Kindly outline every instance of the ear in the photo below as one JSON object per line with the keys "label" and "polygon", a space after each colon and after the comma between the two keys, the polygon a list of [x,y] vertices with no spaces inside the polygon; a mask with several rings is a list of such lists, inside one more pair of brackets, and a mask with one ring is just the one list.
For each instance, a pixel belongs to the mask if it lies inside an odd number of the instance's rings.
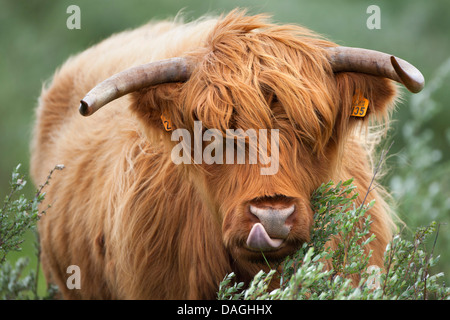
{"label": "ear", "polygon": [[[391,80],[381,77],[352,72],[340,72],[335,75],[336,79],[338,94],[340,98],[339,109],[340,107],[336,128],[338,133],[343,133],[354,128],[359,124],[367,126],[371,122],[384,123],[388,123],[390,115],[394,107],[397,95],[397,87]],[[354,110],[355,104],[357,109]]]}
{"label": "ear", "polygon": [[133,102],[131,106],[131,109],[141,123],[144,132],[149,137],[155,134],[159,135],[164,132],[169,133],[178,127],[183,123],[180,102],[180,94],[183,83],[167,83],[142,89],[136,92],[132,93]]}

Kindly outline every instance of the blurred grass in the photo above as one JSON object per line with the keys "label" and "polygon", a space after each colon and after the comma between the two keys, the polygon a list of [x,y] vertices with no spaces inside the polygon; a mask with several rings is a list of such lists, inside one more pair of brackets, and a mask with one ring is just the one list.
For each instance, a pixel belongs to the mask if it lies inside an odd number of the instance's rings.
{"label": "blurred grass", "polygon": [[[35,108],[43,83],[50,80],[53,73],[69,56],[81,51],[114,33],[141,25],[152,19],[162,19],[175,16],[182,9],[188,21],[207,13],[222,13],[237,7],[249,8],[250,13],[264,12],[272,14],[276,22],[301,24],[342,45],[363,47],[392,53],[411,62],[419,68],[428,80],[436,70],[450,55],[450,2],[446,0],[422,1],[416,0],[384,1],[364,0],[357,1],[351,0],[336,1],[330,0],[309,1],[305,0],[253,0],[245,1],[229,0],[175,0],[153,1],[138,0],[120,1],[116,0],[76,1],[29,0],[25,1],[0,0],[0,193],[1,197],[6,194],[12,169],[21,162],[26,173],[29,166],[29,147]],[[441,161],[448,161],[450,157],[449,143],[445,138],[450,120],[450,113],[446,109],[446,104],[450,99],[450,92],[447,85],[435,92],[435,99],[441,111],[428,119],[426,125],[434,134],[432,145],[443,152]],[[404,101],[394,115],[395,119],[391,136],[395,143],[391,150],[391,155],[400,152],[406,145],[405,137],[401,134],[401,128],[412,116],[407,108],[410,94],[404,90]],[[366,7],[376,3],[381,9],[381,30],[369,30],[366,26]],[[66,21],[69,16],[66,12],[67,7],[74,4],[81,8],[81,30],[70,30],[66,28]],[[33,256],[33,241],[27,241],[22,254]],[[30,181],[25,190],[29,195],[34,189]],[[450,179],[447,175],[441,179]]]}

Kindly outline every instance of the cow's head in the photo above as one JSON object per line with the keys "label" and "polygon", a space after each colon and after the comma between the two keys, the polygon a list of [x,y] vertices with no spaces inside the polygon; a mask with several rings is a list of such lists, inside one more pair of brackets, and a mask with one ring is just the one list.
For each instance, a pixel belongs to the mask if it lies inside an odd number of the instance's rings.
{"label": "cow's head", "polygon": [[[182,129],[183,139],[167,140],[174,149],[181,141],[189,142],[181,150],[188,153],[186,168],[208,207],[222,224],[224,244],[236,259],[259,261],[263,250],[267,259],[279,259],[293,252],[302,243],[308,240],[313,217],[309,201],[312,191],[332,176],[339,167],[339,155],[350,132],[358,123],[367,123],[369,118],[386,118],[396,89],[389,79],[402,83],[411,91],[419,92],[423,85],[423,78],[419,71],[407,62],[384,53],[363,49],[339,47],[298,26],[278,26],[265,23],[261,16],[251,17],[233,14],[220,21],[207,40],[205,46],[186,56],[155,62],[128,70],[116,75],[97,86],[82,101],[80,112],[84,115],[90,115],[105,104],[127,93],[138,91],[134,111],[154,129],[161,130],[168,138],[176,129]],[[352,117],[352,106],[356,97],[370,101],[363,117]],[[171,131],[165,132],[161,123],[161,114],[170,122]],[[244,133],[230,141],[229,130]],[[250,130],[257,134],[256,145],[251,141]],[[227,149],[232,145],[235,153],[227,159]],[[277,166],[272,173],[262,174],[269,166]],[[251,150],[257,153],[256,163],[250,160]],[[238,151],[245,152],[244,162],[238,160]],[[266,139],[262,141],[262,130],[266,130]],[[260,152],[262,144],[266,147],[264,155]],[[194,138],[200,134],[200,143]]]}

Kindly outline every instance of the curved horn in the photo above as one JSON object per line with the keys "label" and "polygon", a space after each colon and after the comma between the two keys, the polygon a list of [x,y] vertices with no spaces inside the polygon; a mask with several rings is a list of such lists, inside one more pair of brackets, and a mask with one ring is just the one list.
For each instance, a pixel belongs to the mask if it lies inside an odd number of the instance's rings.
{"label": "curved horn", "polygon": [[423,76],[419,70],[406,61],[391,55],[377,51],[359,48],[343,47],[332,47],[327,48],[330,58],[330,63],[334,72],[358,72],[381,76],[385,77],[403,84],[408,90],[414,93],[418,93],[423,89],[425,81]]}
{"label": "curved horn", "polygon": [[192,58],[178,57],[176,58],[166,59],[130,68],[112,76],[100,83],[90,91],[86,95],[80,102],[79,112],[84,116],[91,115],[106,104],[124,95],[138,90],[142,88],[158,84],[170,82],[183,82],[188,80],[195,66],[195,63]]}

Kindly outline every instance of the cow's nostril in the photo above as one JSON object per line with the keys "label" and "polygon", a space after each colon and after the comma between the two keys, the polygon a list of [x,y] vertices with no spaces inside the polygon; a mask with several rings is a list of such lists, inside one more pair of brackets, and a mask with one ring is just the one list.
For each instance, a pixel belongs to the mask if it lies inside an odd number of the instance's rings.
{"label": "cow's nostril", "polygon": [[250,212],[257,217],[269,235],[273,238],[286,238],[290,231],[291,226],[286,223],[287,218],[293,214],[295,210],[295,205],[291,204],[293,205],[286,207],[275,207],[269,206],[259,207],[254,205],[250,205]]}

